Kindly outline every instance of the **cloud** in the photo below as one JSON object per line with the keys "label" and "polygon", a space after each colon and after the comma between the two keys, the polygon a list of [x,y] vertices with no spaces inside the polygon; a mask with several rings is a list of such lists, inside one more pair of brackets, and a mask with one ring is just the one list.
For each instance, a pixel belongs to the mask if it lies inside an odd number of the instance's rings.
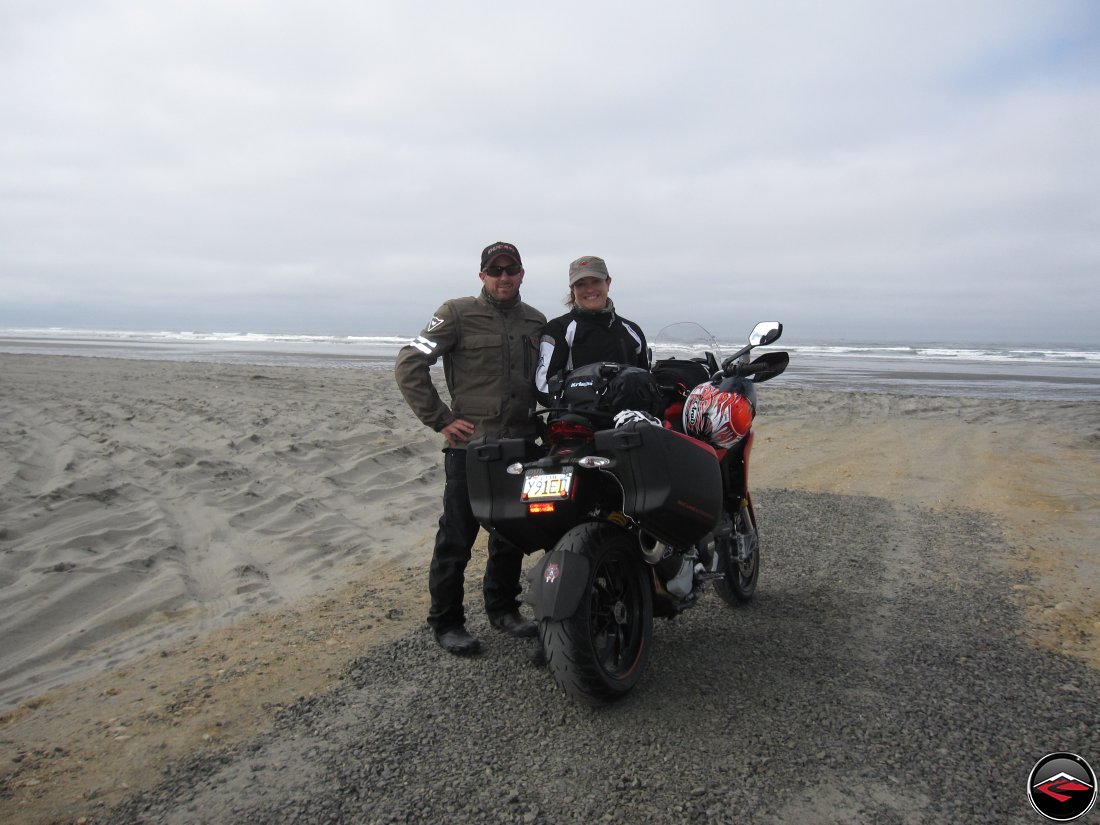
{"label": "cloud", "polygon": [[628,316],[659,326],[670,312],[740,329],[763,315],[781,316],[807,335],[1011,335],[1030,312],[1058,318],[1072,335],[1095,337],[1096,290],[1082,290],[1100,263],[1095,147],[1100,137],[1099,20],[1093,3],[927,3],[901,9],[870,2],[792,3],[635,3],[629,15],[610,5],[569,2],[531,9],[502,3],[318,3],[305,8],[246,2],[98,2],[6,9],[0,43],[0,113],[8,125],[0,137],[0,323],[101,321],[191,328],[216,325],[399,334],[414,331],[444,297],[476,291],[476,253],[493,239],[515,240],[528,263],[524,295],[552,314],[559,305],[569,259],[600,253],[616,273],[615,298]]}

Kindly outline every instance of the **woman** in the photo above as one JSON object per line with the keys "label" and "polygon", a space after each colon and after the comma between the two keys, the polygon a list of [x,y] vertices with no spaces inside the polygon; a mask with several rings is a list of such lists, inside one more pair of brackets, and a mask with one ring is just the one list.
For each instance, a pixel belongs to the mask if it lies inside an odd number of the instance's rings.
{"label": "woman", "polygon": [[565,302],[571,311],[548,322],[541,331],[539,364],[536,373],[536,394],[544,405],[550,401],[549,383],[552,378],[563,375],[578,367],[597,362],[615,362],[645,369],[649,368],[646,338],[638,325],[618,315],[609,296],[611,278],[604,260],[594,256],[584,256],[572,262],[569,268],[569,294]]}

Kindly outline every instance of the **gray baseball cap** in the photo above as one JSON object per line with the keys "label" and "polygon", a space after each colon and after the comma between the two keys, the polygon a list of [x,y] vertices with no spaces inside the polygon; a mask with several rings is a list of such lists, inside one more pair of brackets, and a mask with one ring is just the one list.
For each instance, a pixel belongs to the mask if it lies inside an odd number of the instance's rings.
{"label": "gray baseball cap", "polygon": [[590,277],[606,280],[610,277],[605,261],[601,258],[593,256],[583,256],[573,261],[569,267],[569,286],[571,287],[580,280]]}

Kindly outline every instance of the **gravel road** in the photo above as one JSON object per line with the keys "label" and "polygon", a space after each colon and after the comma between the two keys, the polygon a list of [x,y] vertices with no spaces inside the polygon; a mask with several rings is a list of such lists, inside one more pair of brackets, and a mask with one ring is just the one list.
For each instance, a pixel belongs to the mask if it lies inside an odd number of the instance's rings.
{"label": "gravel road", "polygon": [[[764,556],[759,590],[752,605],[731,611],[713,593],[675,621],[657,620],[655,648],[647,674],[626,701],[598,711],[572,704],[525,656],[526,644],[490,631],[476,607],[471,625],[488,647],[478,659],[458,659],[440,651],[425,629],[351,663],[345,682],[325,696],[300,701],[280,716],[273,731],[231,750],[210,752],[172,767],[161,785],[96,818],[94,823],[502,823],[682,822],[757,823],[1035,823],[1043,821],[1026,800],[1025,784],[1035,760],[1052,751],[1074,750],[1100,770],[1100,673],[1066,657],[1032,649],[1020,638],[1019,575],[1004,572],[1013,551],[997,525],[972,511],[930,512],[880,499],[765,489],[757,495]],[[1081,821],[1100,821],[1096,809]]]}

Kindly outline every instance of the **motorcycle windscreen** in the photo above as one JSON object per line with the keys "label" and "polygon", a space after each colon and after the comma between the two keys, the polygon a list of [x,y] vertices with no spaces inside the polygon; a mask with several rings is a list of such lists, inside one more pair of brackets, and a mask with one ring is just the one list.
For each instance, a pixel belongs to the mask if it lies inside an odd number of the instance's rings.
{"label": "motorcycle windscreen", "polygon": [[721,513],[722,493],[721,471],[715,451],[708,445],[682,434],[645,422],[634,422],[618,429],[598,431],[595,436],[597,452],[615,457],[615,465],[609,470],[616,476],[624,491],[623,511],[662,542],[682,547],[694,543],[715,528]]}

